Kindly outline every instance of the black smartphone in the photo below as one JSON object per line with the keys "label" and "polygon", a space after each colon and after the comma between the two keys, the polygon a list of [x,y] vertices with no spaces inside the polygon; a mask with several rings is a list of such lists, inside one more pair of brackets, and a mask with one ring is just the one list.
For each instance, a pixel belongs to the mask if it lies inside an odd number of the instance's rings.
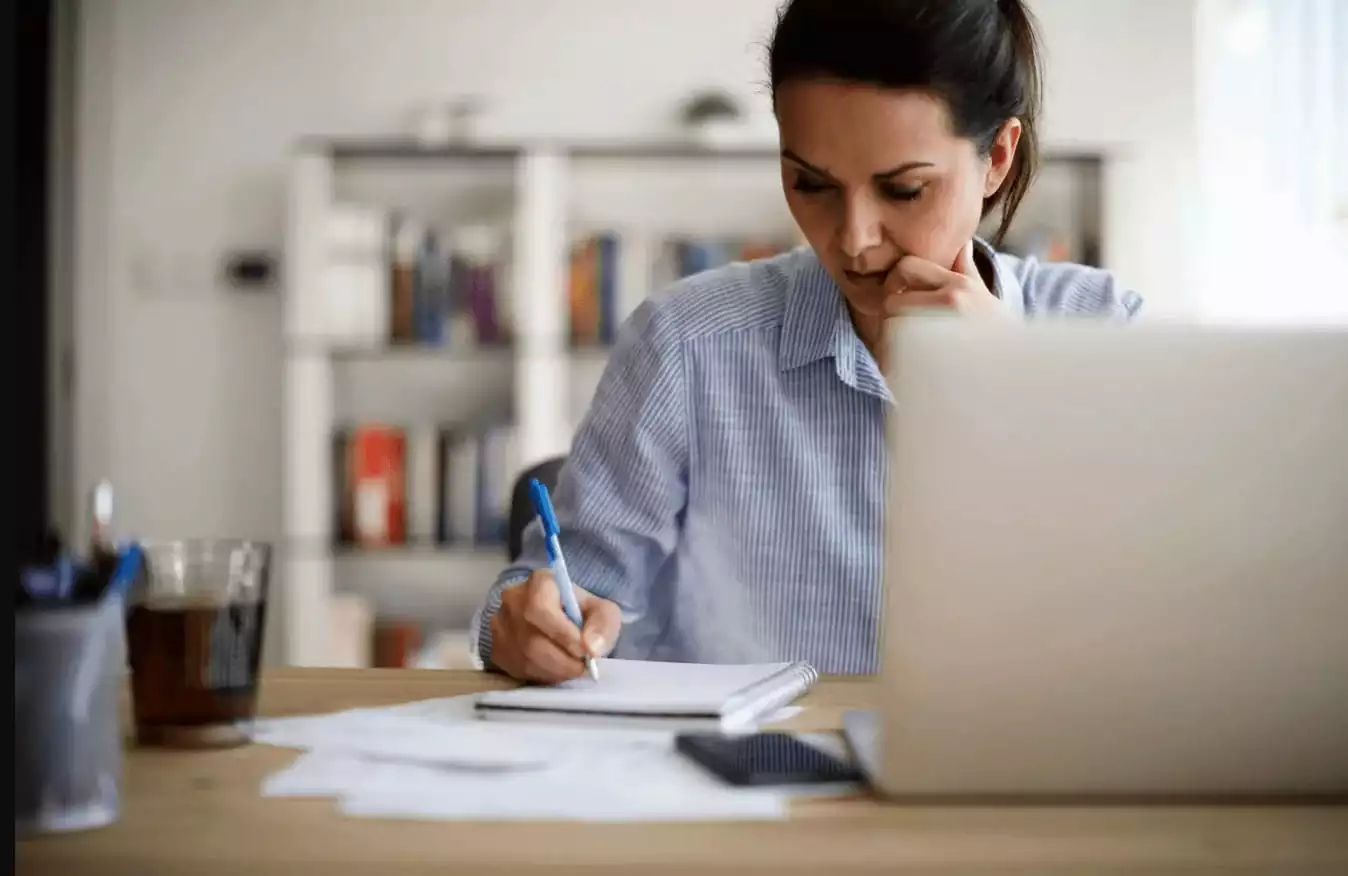
{"label": "black smartphone", "polygon": [[749,735],[729,736],[712,733],[685,733],[676,736],[676,750],[728,783],[741,786],[789,785],[850,782],[861,781],[863,777],[856,767],[798,739],[792,734],[780,732],[767,732]]}

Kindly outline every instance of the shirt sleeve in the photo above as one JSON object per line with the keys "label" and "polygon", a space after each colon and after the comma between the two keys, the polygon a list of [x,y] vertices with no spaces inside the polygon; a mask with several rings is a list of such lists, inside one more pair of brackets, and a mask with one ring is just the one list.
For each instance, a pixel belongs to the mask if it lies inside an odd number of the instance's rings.
{"label": "shirt sleeve", "polygon": [[[683,347],[672,319],[655,298],[645,301],[624,325],[563,467],[553,496],[563,553],[575,585],[617,603],[626,617],[641,616],[647,609],[651,582],[677,546],[687,494],[689,439]],[[532,570],[548,566],[540,525],[535,519],[524,532],[521,559],[499,576],[473,620],[472,653],[479,666],[491,666],[491,619],[500,606],[503,590],[524,581]]]}
{"label": "shirt sleeve", "polygon": [[1047,315],[1085,316],[1123,321],[1132,321],[1139,318],[1143,308],[1143,298],[1135,291],[1125,287],[1113,273],[1099,268],[1067,263],[1044,263],[1032,257],[1019,262],[1016,273],[1024,293],[1026,314],[1032,317]]}

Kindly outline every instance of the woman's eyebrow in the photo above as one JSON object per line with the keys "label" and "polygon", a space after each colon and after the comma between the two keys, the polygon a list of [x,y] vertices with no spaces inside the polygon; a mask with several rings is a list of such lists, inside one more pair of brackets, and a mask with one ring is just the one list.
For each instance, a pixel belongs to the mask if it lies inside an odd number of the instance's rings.
{"label": "woman's eyebrow", "polygon": [[799,165],[803,168],[822,177],[832,180],[833,178],[831,174],[805,160],[791,150],[783,148],[781,152],[782,157],[787,159]]}
{"label": "woman's eyebrow", "polygon": [[[890,169],[873,174],[874,179],[882,180],[900,175],[914,169],[934,166],[932,162],[918,161],[905,163]],[[831,174],[819,167],[805,160],[790,149],[782,149],[781,156],[799,165],[805,169],[824,178],[833,179]]]}
{"label": "woman's eyebrow", "polygon": [[905,163],[889,170],[874,174],[873,177],[877,179],[882,179],[900,175],[914,169],[926,167],[933,167],[934,163],[921,161],[914,161]]}

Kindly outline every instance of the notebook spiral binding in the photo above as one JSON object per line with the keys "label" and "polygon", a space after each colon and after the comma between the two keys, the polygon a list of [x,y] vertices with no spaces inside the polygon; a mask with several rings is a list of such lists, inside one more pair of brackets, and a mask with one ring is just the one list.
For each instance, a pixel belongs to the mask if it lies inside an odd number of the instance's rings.
{"label": "notebook spiral binding", "polygon": [[789,704],[810,689],[819,678],[818,671],[808,663],[798,660],[780,671],[738,692],[728,699],[722,712],[722,726],[730,728],[749,726],[770,715],[778,709]]}

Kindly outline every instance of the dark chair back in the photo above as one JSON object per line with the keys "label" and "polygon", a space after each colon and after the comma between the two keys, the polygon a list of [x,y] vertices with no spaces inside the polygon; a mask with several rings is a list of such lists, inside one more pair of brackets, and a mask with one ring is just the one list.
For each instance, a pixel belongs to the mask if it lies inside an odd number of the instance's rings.
{"label": "dark chair back", "polygon": [[522,473],[514,484],[510,506],[507,546],[508,558],[509,562],[515,562],[522,552],[522,538],[525,529],[536,515],[534,509],[529,489],[530,480],[537,479],[551,492],[555,491],[559,473],[565,461],[565,457],[557,457],[540,462]]}

